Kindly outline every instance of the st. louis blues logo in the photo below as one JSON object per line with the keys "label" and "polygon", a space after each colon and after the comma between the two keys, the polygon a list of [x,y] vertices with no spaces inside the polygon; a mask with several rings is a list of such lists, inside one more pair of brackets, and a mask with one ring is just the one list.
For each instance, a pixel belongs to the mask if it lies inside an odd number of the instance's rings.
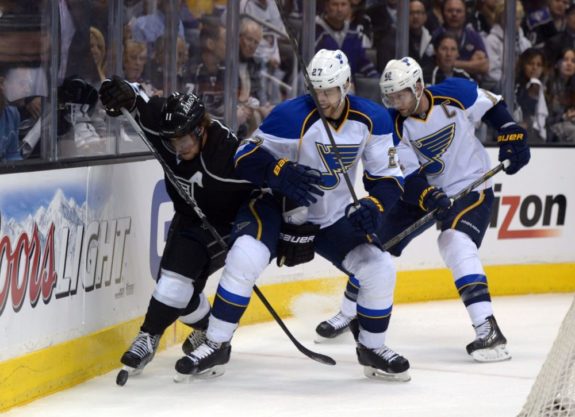
{"label": "st. louis blues logo", "polygon": [[[341,167],[337,161],[335,153],[333,151],[333,146],[320,143],[316,143],[316,147],[325,167],[328,172],[322,172],[322,181],[321,188],[326,189],[334,189],[339,184],[340,179],[339,175],[342,171]],[[355,162],[359,149],[359,145],[339,145],[337,148],[342,159],[343,164],[347,170]]]}
{"label": "st. louis blues logo", "polygon": [[414,145],[419,154],[429,161],[423,165],[423,172],[427,175],[437,175],[442,173],[445,166],[444,162],[440,159],[441,157],[449,147],[454,137],[455,131],[455,122],[434,133],[418,140],[414,141]]}

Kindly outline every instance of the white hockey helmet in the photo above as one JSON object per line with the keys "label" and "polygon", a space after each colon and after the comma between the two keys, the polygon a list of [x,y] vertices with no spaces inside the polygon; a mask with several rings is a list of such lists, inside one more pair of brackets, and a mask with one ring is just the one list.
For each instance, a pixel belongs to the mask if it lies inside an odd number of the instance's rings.
{"label": "white hockey helmet", "polygon": [[[423,91],[424,83],[422,70],[419,64],[411,57],[404,57],[398,60],[390,60],[387,64],[380,79],[380,86],[383,103],[388,107],[393,107],[387,96],[390,94],[399,92],[407,88],[411,89],[416,98],[416,109],[419,104]],[[417,82],[420,82],[422,87],[418,95],[416,87]]]}
{"label": "white hockey helmet", "polygon": [[347,56],[340,50],[333,50],[321,49],[313,57],[307,69],[313,88],[323,90],[339,86],[343,101],[351,82],[351,72]]}

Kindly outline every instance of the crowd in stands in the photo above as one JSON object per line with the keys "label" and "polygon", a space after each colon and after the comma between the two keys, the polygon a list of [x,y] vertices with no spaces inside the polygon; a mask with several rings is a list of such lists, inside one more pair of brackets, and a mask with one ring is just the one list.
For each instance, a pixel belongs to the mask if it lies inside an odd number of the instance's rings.
{"label": "crowd in stands", "polygon": [[[94,95],[102,81],[114,73],[141,84],[149,95],[166,95],[175,90],[198,93],[214,117],[223,119],[225,103],[226,55],[226,0],[123,0],[119,32],[108,0],[58,0],[59,38],[52,40],[47,18],[52,2],[47,0],[0,0],[0,162],[38,157],[43,118],[49,117],[51,68],[57,68],[59,154],[66,156],[104,154],[116,151],[118,147],[110,142],[119,135],[110,126]],[[575,0],[516,0],[515,52],[516,61],[514,113],[529,132],[532,143],[575,143]],[[462,77],[475,80],[483,88],[501,94],[506,80],[503,62],[506,26],[504,0],[409,0],[409,54],[421,64],[426,84],[437,83],[448,77]],[[276,2],[272,0],[240,0],[237,109],[238,136],[247,137],[275,105],[301,92],[302,82],[294,70],[295,59]],[[377,81],[385,64],[395,56],[399,0],[317,0],[315,49],[342,49],[349,58],[355,93],[377,100]],[[121,149],[143,150],[126,123],[119,123]],[[294,27],[301,29],[303,0],[283,1]],[[56,41],[59,59],[56,66],[46,65]],[[174,81],[171,55],[167,51],[176,52]],[[121,60],[113,58],[122,50]]]}

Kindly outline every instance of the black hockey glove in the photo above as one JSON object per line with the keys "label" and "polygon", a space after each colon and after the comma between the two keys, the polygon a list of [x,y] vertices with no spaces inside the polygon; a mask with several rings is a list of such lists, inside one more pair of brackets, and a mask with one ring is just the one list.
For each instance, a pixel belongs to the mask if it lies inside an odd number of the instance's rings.
{"label": "black hockey glove", "polygon": [[530,151],[529,146],[527,143],[527,131],[517,124],[513,124],[498,131],[497,141],[500,147],[498,160],[502,162],[508,158],[510,165],[503,170],[509,175],[513,175],[529,162],[530,158]]}
{"label": "black hockey glove", "polygon": [[448,210],[452,205],[452,201],[445,193],[442,189],[438,187],[430,186],[424,190],[420,196],[419,202],[419,206],[425,211],[430,211],[435,210],[434,217],[438,220],[444,220],[447,216]]}
{"label": "black hockey glove", "polygon": [[375,197],[370,196],[361,199],[358,201],[358,205],[351,204],[347,206],[345,211],[346,215],[352,224],[359,230],[369,235],[372,235],[378,231],[382,225],[384,208],[381,204]]}
{"label": "black hockey glove", "polygon": [[310,223],[305,223],[300,225],[296,225],[287,223],[283,223],[279,237],[277,248],[277,256],[276,261],[278,266],[293,266],[308,262],[313,260],[315,252],[314,243],[315,237],[321,226]]}
{"label": "black hockey glove", "polygon": [[126,81],[115,75],[110,79],[104,80],[99,90],[100,99],[105,108],[107,114],[112,117],[117,117],[121,115],[121,108],[125,108],[131,112],[136,107],[136,93],[131,85]]}
{"label": "black hockey glove", "polygon": [[321,183],[321,173],[304,165],[299,165],[284,159],[280,159],[268,169],[267,178],[267,183],[272,190],[279,192],[299,206],[307,206],[318,201],[315,196],[321,196],[325,193],[317,186]]}

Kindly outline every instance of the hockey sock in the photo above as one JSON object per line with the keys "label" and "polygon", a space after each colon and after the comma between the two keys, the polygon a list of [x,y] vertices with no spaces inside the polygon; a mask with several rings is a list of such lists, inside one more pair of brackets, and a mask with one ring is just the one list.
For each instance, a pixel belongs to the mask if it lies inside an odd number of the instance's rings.
{"label": "hockey sock", "polygon": [[153,296],[150,301],[144,321],[141,327],[141,330],[153,335],[163,334],[167,327],[176,321],[180,314],[181,309],[168,306],[158,301]]}

